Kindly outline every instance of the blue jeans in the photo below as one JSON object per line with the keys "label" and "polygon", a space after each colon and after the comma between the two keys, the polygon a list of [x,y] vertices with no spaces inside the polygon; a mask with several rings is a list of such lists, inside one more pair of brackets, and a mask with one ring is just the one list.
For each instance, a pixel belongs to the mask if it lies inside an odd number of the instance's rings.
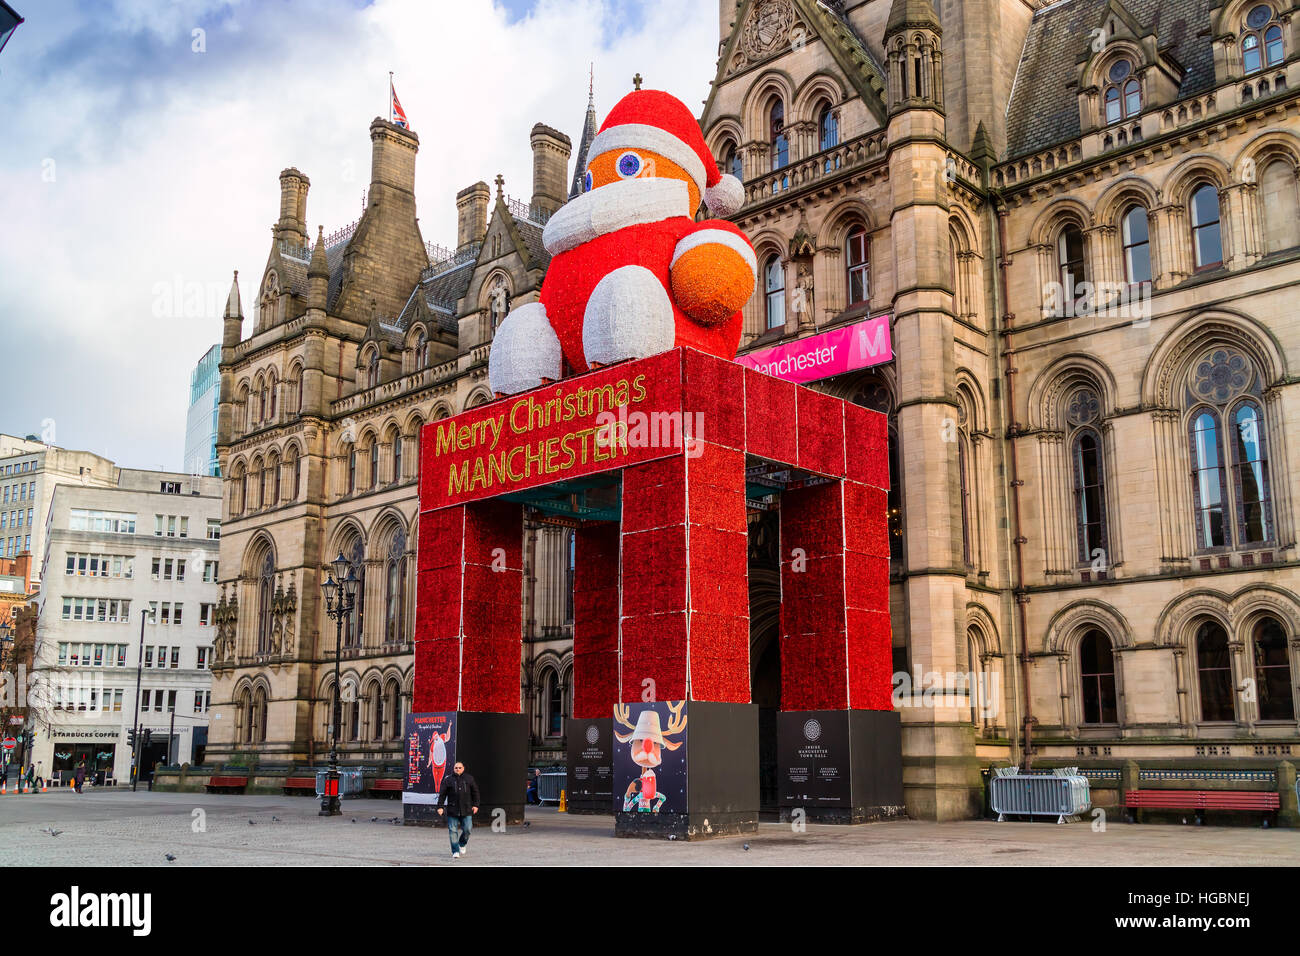
{"label": "blue jeans", "polygon": [[453,853],[458,851],[467,844],[472,830],[473,822],[472,814],[461,816],[447,814],[447,825],[450,844]]}

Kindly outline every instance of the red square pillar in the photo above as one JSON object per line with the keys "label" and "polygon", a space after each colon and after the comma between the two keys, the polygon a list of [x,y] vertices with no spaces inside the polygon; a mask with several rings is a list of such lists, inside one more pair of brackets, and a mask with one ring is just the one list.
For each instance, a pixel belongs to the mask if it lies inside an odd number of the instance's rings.
{"label": "red square pillar", "polygon": [[419,562],[413,712],[452,710],[518,714],[520,710],[519,672],[521,653],[522,546],[522,504],[494,499],[425,513],[419,531]]}

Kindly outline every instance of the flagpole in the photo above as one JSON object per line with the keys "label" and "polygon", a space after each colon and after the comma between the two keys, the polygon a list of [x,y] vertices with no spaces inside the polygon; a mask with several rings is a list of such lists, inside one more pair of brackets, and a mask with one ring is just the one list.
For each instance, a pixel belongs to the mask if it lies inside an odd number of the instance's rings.
{"label": "flagpole", "polygon": [[393,79],[393,71],[389,71],[390,86],[389,101],[389,119],[390,125],[393,121],[393,98],[394,94],[392,77]]}

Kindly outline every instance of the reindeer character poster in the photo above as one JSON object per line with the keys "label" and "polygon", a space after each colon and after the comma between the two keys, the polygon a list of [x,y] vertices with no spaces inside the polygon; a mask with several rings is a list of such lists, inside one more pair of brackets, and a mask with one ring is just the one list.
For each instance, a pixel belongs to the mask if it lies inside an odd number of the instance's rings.
{"label": "reindeer character poster", "polygon": [[684,701],[617,704],[614,708],[614,754],[616,811],[644,813],[683,813],[687,811],[686,740],[687,718]]}

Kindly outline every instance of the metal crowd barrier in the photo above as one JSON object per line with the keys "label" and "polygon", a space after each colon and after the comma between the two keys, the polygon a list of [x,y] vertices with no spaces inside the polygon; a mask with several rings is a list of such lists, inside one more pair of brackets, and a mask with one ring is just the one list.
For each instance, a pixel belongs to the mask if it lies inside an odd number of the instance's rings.
{"label": "metal crowd barrier", "polygon": [[559,803],[561,790],[565,788],[567,775],[565,771],[558,772],[544,772],[540,774],[538,786],[538,795],[542,803]]}
{"label": "metal crowd barrier", "polygon": [[998,814],[998,821],[1002,822],[1006,815],[1057,816],[1057,824],[1063,824],[1071,817],[1077,817],[1090,809],[1090,790],[1087,778],[1079,774],[1077,768],[1061,768],[1050,774],[1021,774],[1018,767],[997,769],[995,777],[990,781],[992,811]]}

